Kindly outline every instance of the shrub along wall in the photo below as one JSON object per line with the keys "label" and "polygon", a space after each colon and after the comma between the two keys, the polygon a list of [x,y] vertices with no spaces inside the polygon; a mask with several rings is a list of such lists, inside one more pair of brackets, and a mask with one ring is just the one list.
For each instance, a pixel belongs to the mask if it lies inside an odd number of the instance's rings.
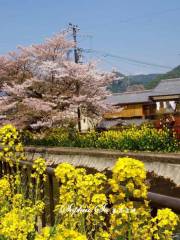
{"label": "shrub along wall", "polygon": [[81,134],[74,131],[69,131],[66,129],[52,129],[47,131],[42,134],[37,135],[37,134],[24,133],[25,144],[29,145],[50,146],[76,147],[96,148],[109,149],[115,149],[123,151],[146,151],[169,152],[175,152],[180,150],[179,143],[174,134],[167,129],[162,129],[158,130],[149,126],[144,125],[140,128],[133,126],[127,129],[122,129],[122,131],[114,131],[112,130],[104,132],[98,133],[94,131],[85,134]]}

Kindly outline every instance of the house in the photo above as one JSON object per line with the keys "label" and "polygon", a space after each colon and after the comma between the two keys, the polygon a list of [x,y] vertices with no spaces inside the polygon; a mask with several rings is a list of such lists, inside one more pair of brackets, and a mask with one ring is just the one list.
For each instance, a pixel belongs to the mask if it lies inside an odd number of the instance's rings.
{"label": "house", "polygon": [[154,88],[150,97],[151,100],[156,103],[157,107],[157,112],[168,113],[177,113],[179,108],[180,98],[180,78],[175,78],[177,79],[171,79],[163,80]]}
{"label": "house", "polygon": [[103,119],[100,124],[101,126],[104,121],[108,127],[108,121],[111,121],[111,126],[113,120],[116,126],[117,120],[119,125],[120,125],[119,121],[121,120],[122,125],[127,125],[133,123],[139,126],[142,122],[155,120],[161,117],[165,114],[173,114],[176,118],[177,122],[180,122],[180,78],[176,79],[172,79],[162,80],[154,89],[141,91],[126,92],[118,94],[114,94],[110,96],[106,99],[106,103],[112,106],[113,110],[107,112],[103,115]]}
{"label": "house", "polygon": [[108,112],[104,114],[104,118],[144,118],[148,116],[149,115],[154,114],[156,106],[149,97],[151,95],[151,91],[147,90],[145,91],[125,92],[120,94],[116,94],[111,96],[107,99],[107,103],[112,106],[113,106],[113,110],[112,112]]}

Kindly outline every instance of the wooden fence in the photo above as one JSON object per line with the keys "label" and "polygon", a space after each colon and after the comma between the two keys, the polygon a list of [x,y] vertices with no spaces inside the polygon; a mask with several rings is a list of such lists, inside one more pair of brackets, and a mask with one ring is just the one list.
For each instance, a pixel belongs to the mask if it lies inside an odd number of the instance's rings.
{"label": "wooden fence", "polygon": [[[42,226],[50,225],[54,225],[55,217],[54,213],[55,203],[58,199],[58,190],[59,184],[56,180],[54,174],[54,168],[48,167],[47,166],[46,172],[47,176],[47,180],[45,183],[41,178],[40,185],[40,189],[43,190],[41,194],[41,198],[45,203],[45,211],[43,212],[41,222],[42,220]],[[29,161],[20,161],[19,165],[19,169],[21,172],[22,179],[23,181],[22,183],[24,187],[25,196],[29,199],[29,193],[30,189],[29,180],[30,176],[34,171],[32,167],[33,163]],[[16,173],[16,166],[10,166],[7,162],[1,161],[0,162],[0,178],[7,174],[12,174]],[[34,181],[34,185],[35,187],[35,183]]]}

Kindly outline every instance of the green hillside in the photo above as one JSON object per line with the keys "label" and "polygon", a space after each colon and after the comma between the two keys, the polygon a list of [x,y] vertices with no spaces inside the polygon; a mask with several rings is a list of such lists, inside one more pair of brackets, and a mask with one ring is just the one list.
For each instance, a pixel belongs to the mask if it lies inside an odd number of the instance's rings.
{"label": "green hillside", "polygon": [[144,85],[145,89],[146,87],[146,86],[156,78],[157,78],[159,74],[141,74],[137,75],[128,76],[125,78],[129,81],[129,85],[141,84]]}
{"label": "green hillside", "polygon": [[149,82],[146,86],[147,89],[151,89],[153,88],[163,79],[179,78],[180,76],[180,65],[178,66],[172,70],[164,74],[160,74],[153,80]]}
{"label": "green hillside", "polygon": [[143,74],[137,75],[125,76],[119,73],[120,75],[119,79],[115,81],[108,87],[113,93],[117,93],[126,91],[128,87],[128,86],[137,85],[143,85],[145,89],[146,87],[150,82],[156,78],[157,78],[158,74],[149,74],[145,75]]}
{"label": "green hillside", "polygon": [[130,86],[137,85],[135,86],[141,85],[141,86],[143,85],[145,89],[151,89],[155,87],[162,79],[167,79],[176,78],[180,77],[180,65],[179,65],[172,70],[166,73],[162,74],[149,74],[145,75],[145,74],[136,75],[126,76],[118,72],[116,72],[118,79],[115,81],[109,86],[108,87],[112,92],[113,93],[118,93],[123,92],[127,90],[128,86]]}

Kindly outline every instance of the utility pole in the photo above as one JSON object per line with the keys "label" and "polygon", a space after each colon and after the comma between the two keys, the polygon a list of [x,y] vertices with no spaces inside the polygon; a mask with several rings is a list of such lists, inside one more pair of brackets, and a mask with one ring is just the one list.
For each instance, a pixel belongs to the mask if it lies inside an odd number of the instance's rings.
{"label": "utility pole", "polygon": [[[73,37],[74,43],[74,57],[75,63],[79,63],[79,55],[77,45],[77,31],[79,30],[77,25],[73,25],[72,23],[69,23],[69,26],[72,30]],[[81,132],[81,110],[79,105],[77,109],[78,121],[78,131]],[[80,87],[78,82],[76,85],[77,97],[79,94],[79,89]]]}
{"label": "utility pole", "polygon": [[72,30],[73,37],[74,43],[74,57],[75,63],[78,63],[79,62],[79,58],[77,46],[77,36],[78,26],[76,25],[72,25],[70,22],[69,26],[71,26]]}

